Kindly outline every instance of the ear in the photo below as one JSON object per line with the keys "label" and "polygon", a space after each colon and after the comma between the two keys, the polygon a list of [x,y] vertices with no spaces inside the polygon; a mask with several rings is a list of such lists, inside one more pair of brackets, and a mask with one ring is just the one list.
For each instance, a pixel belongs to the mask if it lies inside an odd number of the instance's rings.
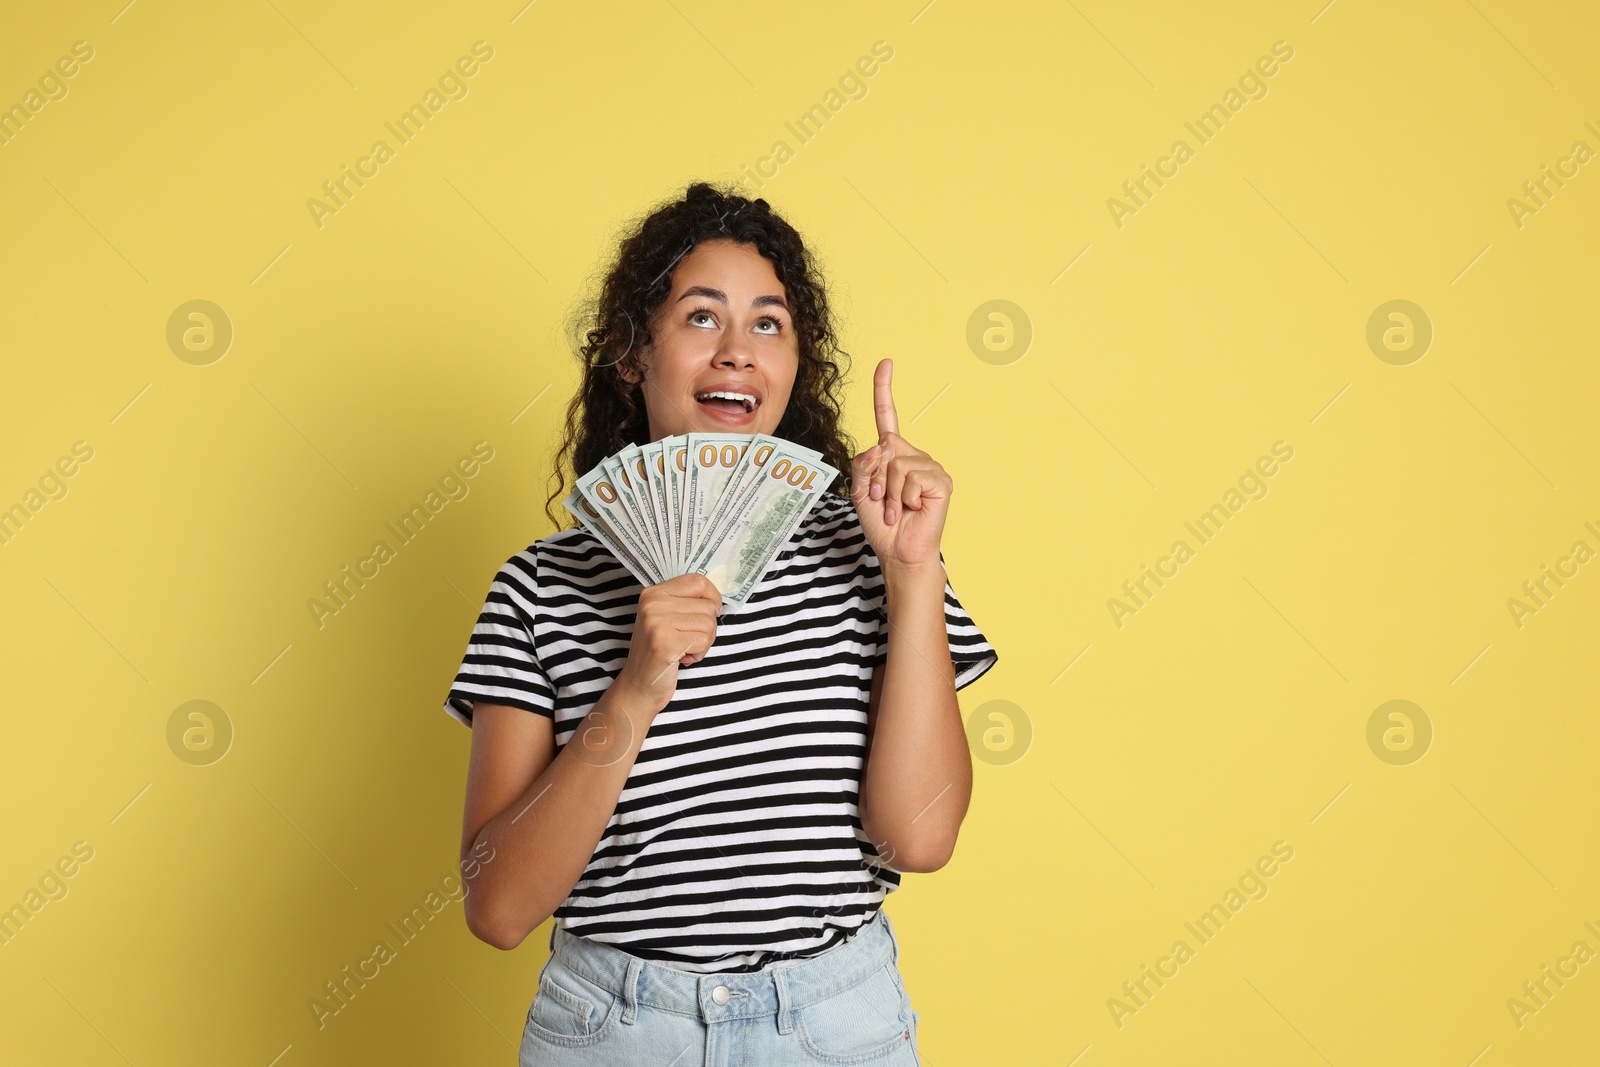
{"label": "ear", "polygon": [[642,383],[643,377],[640,368],[643,364],[643,360],[647,357],[647,353],[640,352],[640,362],[636,365],[633,361],[624,362],[618,365],[617,372],[623,381],[631,385],[638,385]]}

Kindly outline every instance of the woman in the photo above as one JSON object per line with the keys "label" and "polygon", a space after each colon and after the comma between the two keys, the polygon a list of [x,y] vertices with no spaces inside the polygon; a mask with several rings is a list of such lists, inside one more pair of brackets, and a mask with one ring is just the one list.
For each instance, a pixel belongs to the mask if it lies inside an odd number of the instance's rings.
{"label": "woman", "polygon": [[826,293],[800,236],[767,205],[699,183],[644,218],[622,242],[595,304],[546,511],[566,490],[565,459],[577,476],[620,448],[692,431],[775,435],[819,451],[841,476],[812,508],[741,611],[721,618],[721,596],[705,575],[687,574],[645,588],[582,526],[560,530],[512,556],[498,572],[444,707],[473,731],[462,842],[467,924],[478,938],[509,951],[552,915],[551,950],[522,1033],[522,1064],[917,1064],[917,1019],[897,966],[898,946],[881,904],[906,872],[933,872],[948,860],[970,797],[972,769],[955,691],[983,674],[998,657],[954,596],[938,548],[953,486],[942,466],[899,435],[887,359],[873,378],[879,441],[858,455],[839,427],[840,356]]}

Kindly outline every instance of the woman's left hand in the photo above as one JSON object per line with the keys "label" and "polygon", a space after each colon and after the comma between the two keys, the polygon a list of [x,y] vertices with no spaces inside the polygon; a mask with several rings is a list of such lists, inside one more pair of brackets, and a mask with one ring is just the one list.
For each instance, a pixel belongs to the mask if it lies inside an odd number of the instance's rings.
{"label": "woman's left hand", "polygon": [[852,496],[866,537],[885,570],[938,567],[940,542],[953,487],[951,476],[927,453],[915,448],[898,433],[897,417],[891,391],[892,361],[886,358],[879,363],[874,374],[874,403],[879,442],[855,457],[852,463]]}

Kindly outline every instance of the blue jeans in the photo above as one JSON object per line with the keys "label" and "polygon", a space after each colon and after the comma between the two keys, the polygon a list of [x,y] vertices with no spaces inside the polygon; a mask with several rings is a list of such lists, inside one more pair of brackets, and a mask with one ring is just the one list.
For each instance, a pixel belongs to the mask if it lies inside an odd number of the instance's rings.
{"label": "blue jeans", "polygon": [[886,914],[881,911],[846,941],[819,955],[791,965],[745,973],[698,974],[661,966],[612,946],[554,929],[551,957],[541,972],[521,1041],[519,1067],[578,1067],[584,1065],[675,1067],[813,1067],[817,1064],[922,1067],[917,1047],[917,1020],[897,964],[899,947]]}

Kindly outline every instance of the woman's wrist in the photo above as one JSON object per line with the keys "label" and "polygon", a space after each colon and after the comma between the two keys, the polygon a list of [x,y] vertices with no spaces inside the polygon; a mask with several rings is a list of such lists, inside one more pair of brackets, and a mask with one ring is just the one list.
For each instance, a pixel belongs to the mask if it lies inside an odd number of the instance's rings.
{"label": "woman's wrist", "polygon": [[882,569],[885,585],[886,602],[893,602],[899,599],[924,597],[933,593],[941,603],[947,577],[942,561],[936,558],[929,563],[917,564],[885,564]]}
{"label": "woman's wrist", "polygon": [[634,722],[648,725],[664,706],[659,704],[656,695],[650,692],[648,686],[636,683],[632,673],[626,665],[602,697],[607,702],[609,711],[622,714]]}

